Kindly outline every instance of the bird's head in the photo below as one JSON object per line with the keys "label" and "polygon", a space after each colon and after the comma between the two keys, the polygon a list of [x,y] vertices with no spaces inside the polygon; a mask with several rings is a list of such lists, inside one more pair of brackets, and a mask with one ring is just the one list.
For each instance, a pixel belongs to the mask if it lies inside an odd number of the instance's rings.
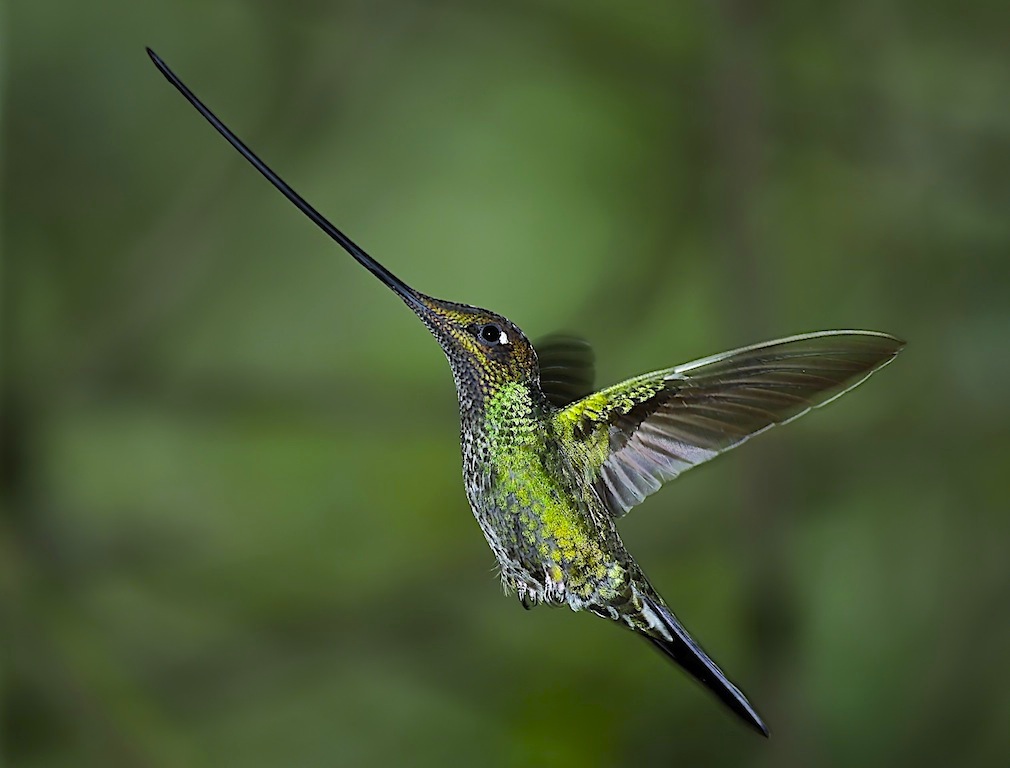
{"label": "bird's head", "polygon": [[440,344],[451,366],[461,399],[466,395],[488,395],[504,384],[515,382],[535,384],[539,376],[536,354],[532,345],[516,325],[502,316],[478,307],[435,299],[412,291],[412,296],[404,296],[397,286],[391,286],[419,317]]}

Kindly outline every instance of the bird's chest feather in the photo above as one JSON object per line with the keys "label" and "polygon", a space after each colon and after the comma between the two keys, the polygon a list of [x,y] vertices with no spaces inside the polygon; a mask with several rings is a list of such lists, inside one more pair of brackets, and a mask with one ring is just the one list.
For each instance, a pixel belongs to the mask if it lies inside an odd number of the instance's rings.
{"label": "bird's chest feather", "polygon": [[588,598],[600,581],[606,579],[614,560],[606,551],[607,531],[602,531],[585,503],[583,492],[549,428],[548,421],[527,389],[518,385],[506,387],[487,401],[482,435],[470,437],[478,444],[466,446],[467,436],[464,429],[464,456],[467,460],[468,497],[475,514],[501,566],[505,585],[538,602],[570,602]]}

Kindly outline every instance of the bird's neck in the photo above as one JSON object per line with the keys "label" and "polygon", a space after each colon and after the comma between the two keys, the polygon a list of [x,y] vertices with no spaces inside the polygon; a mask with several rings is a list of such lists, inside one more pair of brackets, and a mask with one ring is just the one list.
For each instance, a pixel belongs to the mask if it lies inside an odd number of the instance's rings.
{"label": "bird's neck", "polygon": [[541,427],[549,406],[541,391],[533,383],[522,381],[504,383],[490,391],[484,399],[482,418],[486,434],[493,453],[505,452],[536,448],[542,440],[543,434]]}
{"label": "bird's neck", "polygon": [[464,433],[472,438],[503,444],[513,441],[521,442],[548,414],[550,407],[549,403],[535,382],[523,380],[492,382],[480,379],[478,375],[470,371],[453,371],[459,400],[460,412]]}
{"label": "bird's neck", "polygon": [[457,392],[461,416],[465,424],[470,421],[473,427],[482,426],[490,419],[512,421],[528,413],[534,416],[540,416],[546,413],[550,405],[535,379],[530,377],[510,378],[492,376],[488,373],[447,354]]}

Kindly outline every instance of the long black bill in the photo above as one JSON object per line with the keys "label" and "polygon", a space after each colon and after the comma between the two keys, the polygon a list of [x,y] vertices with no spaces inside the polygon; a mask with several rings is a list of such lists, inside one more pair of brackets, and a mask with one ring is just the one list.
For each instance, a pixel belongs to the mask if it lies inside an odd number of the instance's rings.
{"label": "long black bill", "polygon": [[321,214],[282,179],[251,150],[207,107],[190,90],[153,50],[146,48],[147,52],[157,68],[166,78],[232,146],[290,201],[331,238],[335,241],[360,263],[400,296],[414,309],[424,312],[429,310],[422,302],[419,294],[370,256]]}

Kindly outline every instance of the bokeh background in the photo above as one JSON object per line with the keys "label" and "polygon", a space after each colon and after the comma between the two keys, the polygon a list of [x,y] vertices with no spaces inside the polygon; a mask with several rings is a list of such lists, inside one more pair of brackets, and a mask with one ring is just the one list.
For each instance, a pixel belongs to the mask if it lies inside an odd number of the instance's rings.
{"label": "bokeh background", "polygon": [[[2,763],[14,766],[629,766],[1004,766],[1010,764],[1010,72],[1006,2],[612,2],[549,0],[484,5],[467,2],[8,0],[2,11],[2,324],[0,584]],[[498,309],[534,336],[565,328],[593,340],[601,383],[766,338],[837,326],[888,330],[911,341],[897,362],[843,400],[685,476],[622,521],[626,542],[692,631],[749,694],[772,728],[771,741],[758,738],[644,644],[600,620],[502,598],[489,551],[467,507],[460,478],[456,399],[442,354],[410,312],[293,209],[225,145],[149,64],[149,44],[289,181],[392,270],[427,293]]]}

